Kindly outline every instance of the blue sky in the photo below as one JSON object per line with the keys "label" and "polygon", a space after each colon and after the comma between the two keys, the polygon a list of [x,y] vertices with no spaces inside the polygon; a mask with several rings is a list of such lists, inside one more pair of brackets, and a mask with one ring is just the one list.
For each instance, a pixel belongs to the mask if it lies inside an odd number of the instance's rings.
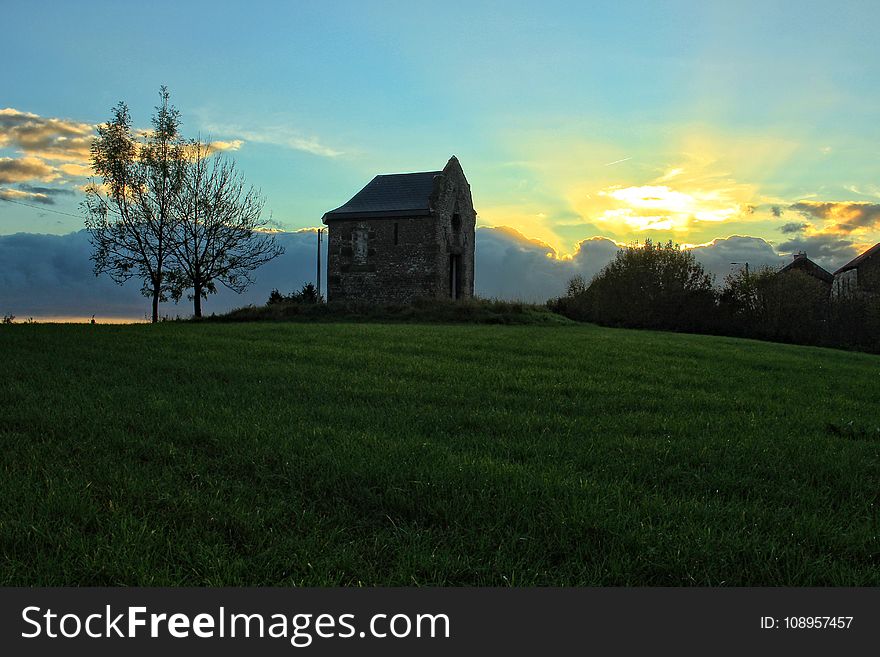
{"label": "blue sky", "polygon": [[623,244],[649,236],[695,246],[739,234],[764,240],[783,255],[802,249],[833,266],[880,239],[880,48],[876,34],[880,3],[764,2],[304,2],[6,3],[0,53],[4,66],[0,130],[0,196],[19,203],[0,203],[0,235],[20,232],[65,234],[81,228],[77,205],[85,165],[82,148],[65,153],[56,135],[52,153],[23,143],[11,125],[27,120],[48,134],[68,124],[86,128],[107,119],[115,102],[126,100],[137,124],[146,126],[163,83],[184,116],[184,132],[236,144],[232,157],[268,198],[266,209],[284,230],[317,226],[324,211],[342,204],[376,173],[440,169],[452,153],[459,157],[471,183],[481,226],[508,227],[552,247],[554,258],[577,254],[581,240],[602,236]]}

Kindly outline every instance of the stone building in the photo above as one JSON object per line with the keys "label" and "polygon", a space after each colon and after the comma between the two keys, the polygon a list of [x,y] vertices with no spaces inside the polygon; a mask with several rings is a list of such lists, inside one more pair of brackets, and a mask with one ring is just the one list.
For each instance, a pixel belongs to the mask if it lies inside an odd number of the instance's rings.
{"label": "stone building", "polygon": [[834,277],[832,274],[819,265],[808,258],[805,253],[796,253],[792,261],[777,273],[782,276],[788,272],[802,272],[814,278],[819,281],[825,286],[826,292],[830,291]]}
{"label": "stone building", "polygon": [[468,298],[474,295],[474,236],[476,217],[469,185],[457,158],[453,156],[441,171],[383,175],[378,175],[345,204],[326,213],[322,220],[328,231],[327,301],[353,300],[380,303],[406,304],[417,298]]}
{"label": "stone building", "polygon": [[880,243],[878,243],[839,269],[835,272],[832,290],[832,296],[845,296],[857,293],[880,295]]}

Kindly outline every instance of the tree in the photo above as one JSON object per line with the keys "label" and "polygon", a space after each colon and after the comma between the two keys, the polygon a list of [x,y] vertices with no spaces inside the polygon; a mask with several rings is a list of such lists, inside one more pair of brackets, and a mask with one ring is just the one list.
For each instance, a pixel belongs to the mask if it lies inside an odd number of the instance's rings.
{"label": "tree", "polygon": [[[576,294],[574,306],[588,320],[612,325],[680,330],[695,330],[706,327],[711,323],[715,309],[715,294],[712,279],[689,251],[681,249],[670,241],[666,244],[654,243],[648,238],[642,246],[635,245],[619,250],[614,260],[595,276],[587,289]],[[582,286],[574,283],[569,290],[581,290]]]}
{"label": "tree", "polygon": [[319,296],[316,287],[313,283],[309,282],[302,286],[299,292],[293,292],[287,295],[283,295],[276,289],[272,290],[266,305],[270,306],[278,304],[298,304],[311,305],[323,302],[323,296]]}
{"label": "tree", "polygon": [[107,273],[119,285],[136,276],[143,282],[142,293],[152,298],[152,322],[158,322],[158,303],[166,299],[170,288],[169,268],[175,236],[173,208],[183,180],[185,147],[180,131],[180,116],[178,110],[169,104],[169,91],[163,86],[160,90],[161,104],[156,107],[152,120],[152,130],[142,135],[135,135],[127,105],[121,101],[113,110],[113,119],[97,128],[98,135],[91,147],[92,168],[102,183],[93,182],[87,187],[84,205],[87,217],[85,222],[94,251],[95,274]]}
{"label": "tree", "polygon": [[201,302],[208,294],[217,292],[217,282],[238,293],[243,292],[253,281],[251,274],[254,270],[283,253],[283,248],[277,244],[273,235],[266,232],[267,222],[261,218],[264,200],[254,186],[248,186],[233,162],[219,153],[211,155],[211,147],[198,140],[190,143],[181,190],[173,209],[176,230],[173,251],[176,267],[172,285],[174,298],[179,299],[186,290],[191,290],[195,317],[202,317]]}
{"label": "tree", "polygon": [[728,276],[720,296],[720,318],[724,332],[780,341],[814,344],[825,342],[828,337],[829,286],[807,273],[796,270],[780,272],[766,266],[750,273],[741,271]]}

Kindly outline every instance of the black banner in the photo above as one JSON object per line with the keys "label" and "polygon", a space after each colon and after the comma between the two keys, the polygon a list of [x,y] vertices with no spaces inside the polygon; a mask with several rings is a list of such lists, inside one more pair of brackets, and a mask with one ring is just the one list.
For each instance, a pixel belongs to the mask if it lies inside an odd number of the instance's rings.
{"label": "black banner", "polygon": [[538,589],[281,589],[160,589],[116,588],[48,589],[0,588],[0,645],[7,654],[50,654],[72,649],[94,655],[191,654],[193,650],[207,650],[222,655],[251,650],[270,655],[300,653],[323,655],[361,653],[440,655],[456,651],[509,651],[516,654],[547,651],[621,651],[625,653],[663,648],[684,655],[745,650],[762,653],[873,650],[879,642],[880,589],[676,589],[672,588]]}

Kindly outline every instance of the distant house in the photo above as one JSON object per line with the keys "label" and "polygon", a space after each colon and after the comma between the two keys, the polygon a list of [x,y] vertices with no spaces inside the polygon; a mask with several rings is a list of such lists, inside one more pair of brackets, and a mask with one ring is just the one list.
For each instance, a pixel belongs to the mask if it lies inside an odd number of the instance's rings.
{"label": "distant house", "polygon": [[789,272],[802,272],[814,278],[822,283],[830,291],[834,278],[832,274],[808,258],[805,253],[799,253],[794,255],[793,260],[778,272],[779,275],[784,275]]}
{"label": "distant house", "polygon": [[832,296],[845,296],[857,293],[880,294],[880,242],[849,262],[834,273]]}
{"label": "distant house", "polygon": [[326,213],[322,220],[328,231],[327,301],[352,300],[379,303],[408,303],[417,298],[447,298],[456,299],[472,297],[474,286],[474,244],[476,213],[474,209],[469,185],[457,158],[453,156],[441,171],[378,175],[345,204]]}

